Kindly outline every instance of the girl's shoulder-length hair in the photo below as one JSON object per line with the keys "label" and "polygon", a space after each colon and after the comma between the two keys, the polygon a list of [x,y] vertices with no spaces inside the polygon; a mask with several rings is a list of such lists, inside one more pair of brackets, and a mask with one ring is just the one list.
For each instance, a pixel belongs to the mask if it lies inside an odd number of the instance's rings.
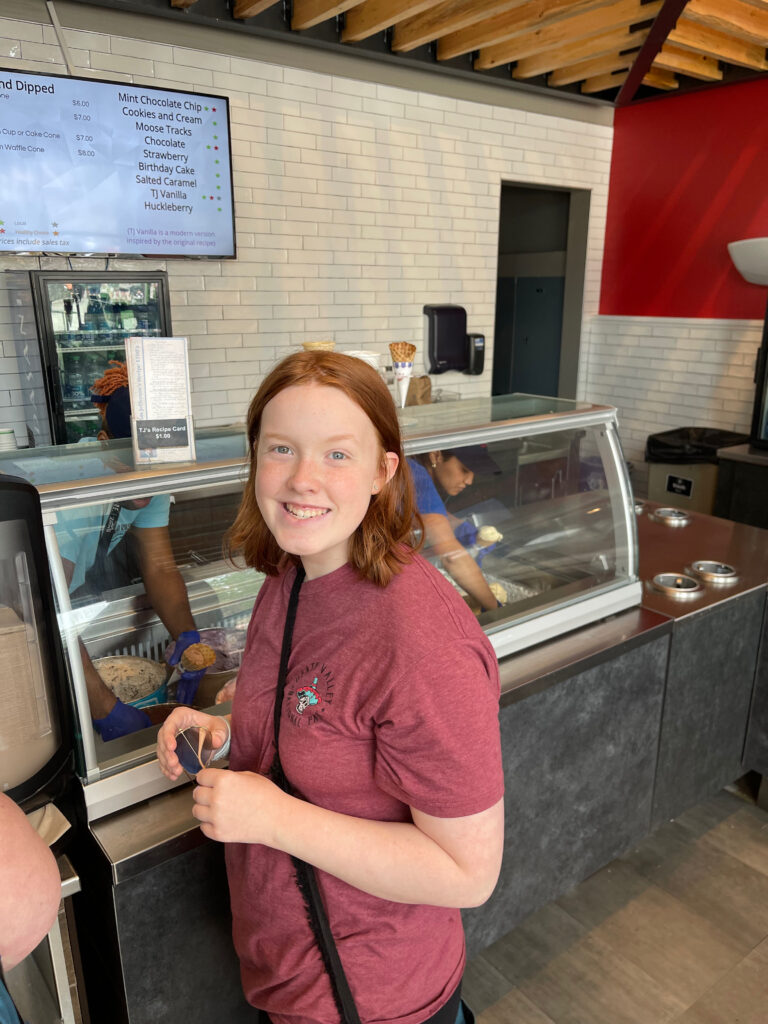
{"label": "girl's shoulder-length hair", "polygon": [[262,382],[248,409],[246,430],[249,456],[249,476],[236,518],[226,537],[225,546],[229,557],[241,553],[247,565],[273,577],[299,558],[284,552],[278,545],[263,519],[255,497],[258,443],[264,409],[272,398],[291,386],[314,384],[338,388],[363,410],[375,428],[381,445],[382,465],[385,452],[394,452],[400,458],[394,475],[371,499],[367,512],[350,540],[350,560],[361,577],[383,587],[409,562],[421,543],[415,539],[415,530],[423,539],[423,524],[417,509],[411,475],[405,460],[396,409],[392,398],[380,374],[362,359],[328,351],[301,351],[284,358]]}

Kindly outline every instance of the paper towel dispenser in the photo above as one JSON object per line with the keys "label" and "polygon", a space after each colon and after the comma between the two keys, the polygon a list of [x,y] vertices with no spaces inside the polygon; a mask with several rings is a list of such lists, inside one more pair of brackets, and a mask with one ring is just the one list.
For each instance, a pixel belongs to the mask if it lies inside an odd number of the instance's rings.
{"label": "paper towel dispenser", "polygon": [[467,313],[464,308],[457,305],[444,304],[442,305],[424,305],[423,310],[425,317],[425,331],[424,348],[428,358],[428,374],[439,374],[452,370],[472,374],[479,374],[483,372],[485,339],[481,334],[466,334]]}

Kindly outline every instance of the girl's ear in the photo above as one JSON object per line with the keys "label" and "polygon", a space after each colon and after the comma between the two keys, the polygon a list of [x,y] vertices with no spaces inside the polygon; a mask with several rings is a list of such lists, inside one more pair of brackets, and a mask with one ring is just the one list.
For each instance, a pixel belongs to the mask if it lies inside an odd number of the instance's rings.
{"label": "girl's ear", "polygon": [[106,441],[110,439],[109,434],[103,429],[98,432],[97,436],[97,440],[102,441]]}
{"label": "girl's ear", "polygon": [[393,452],[385,452],[378,472],[372,486],[372,493],[378,493],[384,485],[391,480],[395,473],[399,464],[399,456]]}
{"label": "girl's ear", "polygon": [[428,453],[430,464],[433,468],[437,464],[443,461],[442,453],[438,450],[439,451],[432,451]]}

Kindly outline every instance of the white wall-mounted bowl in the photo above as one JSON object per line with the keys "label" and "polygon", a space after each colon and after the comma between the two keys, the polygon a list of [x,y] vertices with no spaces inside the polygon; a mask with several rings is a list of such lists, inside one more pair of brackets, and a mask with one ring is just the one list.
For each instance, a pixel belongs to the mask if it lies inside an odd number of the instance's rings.
{"label": "white wall-mounted bowl", "polygon": [[731,242],[726,246],[736,268],[748,282],[761,285],[768,285],[768,237],[757,237]]}

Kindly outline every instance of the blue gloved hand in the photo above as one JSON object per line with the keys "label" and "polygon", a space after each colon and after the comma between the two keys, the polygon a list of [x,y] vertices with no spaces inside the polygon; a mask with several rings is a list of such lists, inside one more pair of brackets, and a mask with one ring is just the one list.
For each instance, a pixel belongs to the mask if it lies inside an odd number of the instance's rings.
{"label": "blue gloved hand", "polygon": [[147,713],[140,709],[117,700],[115,705],[107,716],[99,719],[93,719],[94,726],[105,742],[151,726],[151,721]]}
{"label": "blue gloved hand", "polygon": [[[176,700],[180,703],[191,704],[196,694],[200,681],[205,674],[206,668],[198,670],[190,671],[183,671],[176,685]],[[173,652],[168,659],[168,665],[177,666],[184,651],[193,644],[201,643],[200,633],[196,630],[189,630],[181,633],[176,641]]]}
{"label": "blue gloved hand", "polygon": [[460,523],[454,531],[454,535],[459,542],[465,547],[469,547],[475,543],[477,537],[478,529],[468,519]]}
{"label": "blue gloved hand", "polygon": [[486,555],[498,545],[498,541],[479,549],[478,550],[475,555],[475,560],[479,566],[482,566],[482,562]]}
{"label": "blue gloved hand", "polygon": [[201,680],[208,669],[203,669],[191,671],[184,671],[176,683],[176,699],[179,703],[191,705],[194,699]]}

